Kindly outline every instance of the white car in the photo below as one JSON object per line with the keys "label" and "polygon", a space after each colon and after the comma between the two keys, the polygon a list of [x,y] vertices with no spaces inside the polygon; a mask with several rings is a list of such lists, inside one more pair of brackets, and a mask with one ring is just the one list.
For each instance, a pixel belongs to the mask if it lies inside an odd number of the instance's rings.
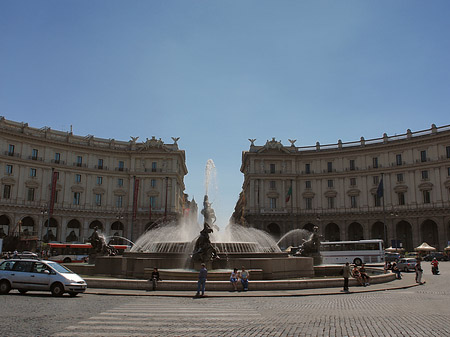
{"label": "white car", "polygon": [[61,296],[65,293],[74,296],[85,291],[87,287],[86,282],[78,275],[56,262],[32,259],[10,259],[3,261],[0,265],[0,294],[7,294],[12,289],[17,289],[22,295],[28,291],[51,291],[53,296]]}

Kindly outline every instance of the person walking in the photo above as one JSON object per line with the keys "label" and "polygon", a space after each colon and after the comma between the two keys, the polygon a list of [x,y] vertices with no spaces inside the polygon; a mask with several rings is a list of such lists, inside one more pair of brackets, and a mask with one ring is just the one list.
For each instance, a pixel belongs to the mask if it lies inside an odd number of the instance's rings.
{"label": "person walking", "polygon": [[422,284],[425,282],[422,282],[423,269],[421,267],[421,261],[419,260],[418,259],[415,267],[416,277],[415,279],[416,283]]}
{"label": "person walking", "polygon": [[200,296],[200,292],[201,292],[201,296],[204,296],[205,289],[207,277],[207,271],[206,266],[203,262],[201,265],[201,268],[199,272],[198,281],[197,291],[196,295],[197,297]]}
{"label": "person walking", "polygon": [[433,258],[432,263],[431,261],[432,270],[432,274],[435,275],[439,275],[439,263],[437,259],[435,258],[437,257]]}
{"label": "person walking", "polygon": [[349,262],[346,262],[346,263],[343,268],[342,273],[344,280],[344,285],[343,290],[344,292],[348,292],[349,290],[349,278],[351,274],[351,272]]}

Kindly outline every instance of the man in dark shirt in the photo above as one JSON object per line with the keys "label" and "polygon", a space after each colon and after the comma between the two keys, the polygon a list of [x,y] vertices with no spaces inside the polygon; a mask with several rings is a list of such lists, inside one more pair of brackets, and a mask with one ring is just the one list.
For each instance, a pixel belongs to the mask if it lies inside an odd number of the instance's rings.
{"label": "man in dark shirt", "polygon": [[201,292],[201,296],[204,296],[206,282],[207,276],[207,272],[206,265],[203,263],[202,262],[198,278],[198,284],[196,296],[200,296],[200,292]]}

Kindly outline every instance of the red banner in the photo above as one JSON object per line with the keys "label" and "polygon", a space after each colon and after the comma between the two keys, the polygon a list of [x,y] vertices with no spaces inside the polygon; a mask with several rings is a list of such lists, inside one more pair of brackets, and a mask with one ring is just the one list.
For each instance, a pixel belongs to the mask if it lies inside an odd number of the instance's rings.
{"label": "red banner", "polygon": [[134,182],[134,186],[133,203],[133,212],[132,216],[133,220],[136,220],[137,209],[138,199],[139,181],[139,179],[135,178]]}
{"label": "red banner", "polygon": [[52,216],[54,210],[54,206],[56,193],[56,187],[58,175],[58,172],[54,171],[52,172],[51,189],[51,193],[49,211],[49,215]]}

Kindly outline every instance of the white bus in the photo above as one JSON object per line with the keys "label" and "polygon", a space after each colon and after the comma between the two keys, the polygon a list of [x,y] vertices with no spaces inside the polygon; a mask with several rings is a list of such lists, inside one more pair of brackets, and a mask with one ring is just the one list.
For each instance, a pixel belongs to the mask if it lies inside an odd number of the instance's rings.
{"label": "white bus", "polygon": [[321,242],[320,249],[320,253],[322,257],[322,263],[327,264],[340,264],[348,262],[353,264],[360,265],[363,263],[384,263],[385,254],[383,244],[383,240],[377,239],[371,240],[347,241]]}

